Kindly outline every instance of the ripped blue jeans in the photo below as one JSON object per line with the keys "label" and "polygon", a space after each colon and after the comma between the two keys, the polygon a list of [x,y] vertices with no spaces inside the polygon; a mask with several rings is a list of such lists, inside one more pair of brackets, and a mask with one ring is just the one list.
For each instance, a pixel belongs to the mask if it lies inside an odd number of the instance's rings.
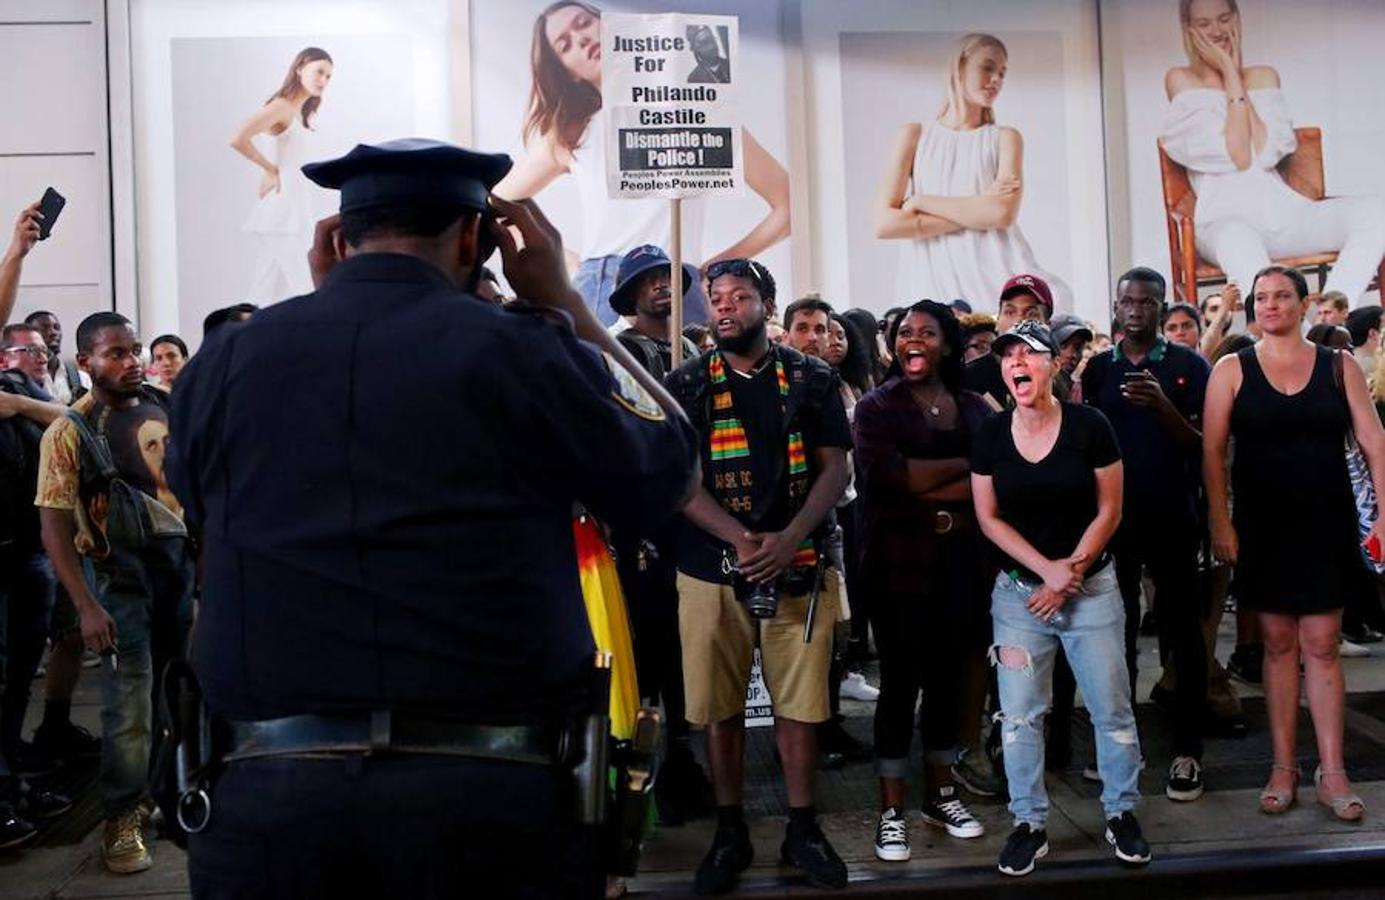
{"label": "ripped blue jeans", "polygon": [[1004,761],[1011,799],[1009,807],[1017,826],[1025,822],[1035,829],[1045,828],[1049,805],[1044,779],[1044,721],[1051,706],[1053,663],[1061,642],[1095,729],[1098,767],[1103,786],[1101,800],[1107,818],[1115,817],[1137,806],[1140,750],[1125,661],[1124,608],[1113,564],[1087,577],[1081,592],[1063,606],[1063,620],[1056,624],[1039,621],[1025,605],[1035,586],[1022,584],[1001,572],[991,592],[994,639],[991,657],[997,671]]}

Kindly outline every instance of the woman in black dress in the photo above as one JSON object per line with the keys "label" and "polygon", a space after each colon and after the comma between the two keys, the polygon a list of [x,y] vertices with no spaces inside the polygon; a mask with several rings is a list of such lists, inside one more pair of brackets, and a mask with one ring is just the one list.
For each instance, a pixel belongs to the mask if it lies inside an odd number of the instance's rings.
{"label": "woman in black dress", "polygon": [[[1352,428],[1371,468],[1377,496],[1385,497],[1385,432],[1375,414],[1361,368],[1338,352],[1303,339],[1301,324],[1308,306],[1305,278],[1295,270],[1272,265],[1258,273],[1252,289],[1255,317],[1264,330],[1262,342],[1218,361],[1208,386],[1204,416],[1204,467],[1214,556],[1237,566],[1238,601],[1258,612],[1265,640],[1264,678],[1274,754],[1270,779],[1259,800],[1264,813],[1283,813],[1294,803],[1300,772],[1294,757],[1300,658],[1321,761],[1315,776],[1318,799],[1342,820],[1359,821],[1366,809],[1346,776],[1343,753],[1344,684],[1338,649],[1343,603],[1355,592],[1372,591],[1357,532],[1357,515],[1344,454],[1345,435]],[[1229,512],[1225,464],[1228,438],[1235,437],[1235,456],[1231,475],[1235,504],[1234,520]],[[1372,534],[1382,538],[1382,523],[1377,522]]]}

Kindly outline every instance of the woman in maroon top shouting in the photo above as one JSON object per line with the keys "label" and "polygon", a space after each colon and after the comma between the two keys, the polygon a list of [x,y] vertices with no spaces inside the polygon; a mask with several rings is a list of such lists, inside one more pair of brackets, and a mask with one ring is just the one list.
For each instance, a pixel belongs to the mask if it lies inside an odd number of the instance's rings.
{"label": "woman in maroon top shouting", "polygon": [[960,801],[952,775],[964,719],[979,719],[979,702],[968,703],[957,682],[984,684],[984,654],[990,638],[981,542],[971,505],[970,468],[971,437],[989,413],[978,396],[962,393],[964,351],[960,327],[951,310],[933,301],[920,301],[896,319],[888,340],[896,358],[883,384],[859,401],[853,425],[866,519],[863,576],[875,604],[872,617],[882,670],[875,722],[875,744],[883,810],[877,826],[876,856],[883,860],[908,860],[909,846],[905,816],[908,761],[917,697],[923,695],[918,727],[924,752],[924,820],[959,838],[979,837],[985,830]]}

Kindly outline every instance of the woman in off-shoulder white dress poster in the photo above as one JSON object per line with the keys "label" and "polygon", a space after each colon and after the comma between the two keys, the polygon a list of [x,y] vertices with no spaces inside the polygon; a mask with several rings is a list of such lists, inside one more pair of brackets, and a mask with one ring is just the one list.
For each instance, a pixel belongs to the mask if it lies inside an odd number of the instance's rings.
{"label": "woman in off-shoulder white dress poster", "polygon": [[1339,252],[1324,289],[1340,291],[1358,306],[1385,253],[1385,202],[1370,196],[1346,196],[1313,201],[1290,188],[1276,168],[1296,147],[1293,116],[1276,68],[1268,65],[1247,65],[1243,57],[1242,22],[1237,0],[1179,0],[1178,8],[1182,38],[1189,64],[1169,69],[1164,80],[1169,103],[1159,138],[1169,156],[1187,169],[1197,198],[1194,214],[1198,256],[1217,265],[1245,291],[1249,291],[1255,273],[1275,259],[1327,252]]}

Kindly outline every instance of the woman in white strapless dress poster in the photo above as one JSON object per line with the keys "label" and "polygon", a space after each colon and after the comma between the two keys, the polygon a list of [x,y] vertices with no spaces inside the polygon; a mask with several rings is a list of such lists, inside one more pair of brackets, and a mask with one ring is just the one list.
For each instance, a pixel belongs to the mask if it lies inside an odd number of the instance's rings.
{"label": "woman in white strapless dress poster", "polygon": [[1017,129],[997,125],[993,108],[1007,74],[1008,54],[1004,44],[991,34],[969,34],[962,38],[948,64],[947,100],[934,122],[906,124],[901,130],[876,201],[876,236],[901,242],[897,292],[892,302],[903,305],[924,298],[946,303],[961,298],[980,310],[995,307],[1004,283],[1017,274],[1037,274],[1050,284],[1058,307],[1071,309],[1071,291],[1061,279],[1041,268],[1017,223],[1023,192],[1023,139]]}
{"label": "woman in white strapless dress poster", "polygon": [[1339,251],[1324,290],[1339,290],[1358,306],[1385,252],[1385,204],[1375,197],[1345,197],[1313,201],[1290,188],[1275,167],[1297,148],[1293,124],[1278,72],[1270,66],[1246,66],[1242,60],[1241,21],[1236,0],[1179,0],[1179,15],[1189,65],[1169,69],[1164,81],[1170,103],[1161,132],[1161,143],[1170,157],[1187,169],[1197,198],[1194,214],[1198,256],[1218,266],[1245,291],[1271,259]]}
{"label": "woman in white strapless dress poster", "polygon": [[[601,10],[579,0],[560,0],[547,6],[535,20],[531,50],[532,86],[524,130],[525,155],[496,187],[495,194],[510,199],[531,198],[565,173],[575,178],[581,199],[583,229],[574,285],[604,325],[613,325],[618,317],[608,304],[620,258],[639,244],[654,244],[670,251],[671,232],[668,202],[657,198],[608,198],[604,162],[606,127],[601,105]],[[702,267],[721,259],[755,256],[788,237],[790,232],[789,181],[785,168],[745,129],[743,133],[743,168],[748,186],[765,201],[769,210],[759,222],[708,258],[683,258]],[[694,255],[702,245],[703,199],[693,198],[683,203],[683,246]],[[700,285],[696,279],[686,301],[684,319],[687,323],[708,322],[711,313]]]}
{"label": "woman in white strapless dress poster", "polygon": [[[242,300],[262,305],[313,291],[306,258],[317,216],[313,200],[314,189],[301,172],[300,166],[316,157],[312,153],[314,122],[333,72],[333,60],[325,50],[309,46],[297,53],[279,89],[268,99],[263,107],[241,125],[230,146],[262,170],[257,200],[242,228],[256,237],[256,254]],[[263,143],[273,142],[263,153],[255,138],[262,136]]]}

